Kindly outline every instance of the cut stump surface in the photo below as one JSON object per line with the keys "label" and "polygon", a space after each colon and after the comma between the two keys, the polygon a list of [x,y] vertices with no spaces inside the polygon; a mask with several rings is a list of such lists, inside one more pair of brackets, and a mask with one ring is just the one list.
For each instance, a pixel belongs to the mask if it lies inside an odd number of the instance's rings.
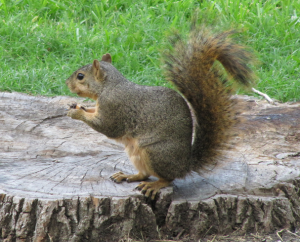
{"label": "cut stump surface", "polygon": [[84,123],[70,118],[66,116],[67,103],[83,103],[83,99],[66,97],[47,98],[30,96],[18,93],[0,93],[0,240],[13,241],[117,241],[123,238],[154,239],[161,237],[175,240],[187,238],[191,241],[213,232],[218,234],[256,232],[266,233],[285,228],[293,231],[300,227],[300,103],[288,103],[275,106],[251,97],[237,96],[244,120],[237,128],[238,134],[233,141],[235,145],[231,150],[224,152],[224,157],[219,161],[219,165],[201,175],[194,173],[181,180],[175,180],[171,186],[162,190],[156,203],[146,201],[139,191],[134,190],[138,183],[125,183],[117,184],[108,179],[112,174],[119,171],[132,174],[136,172],[120,145],[93,130]]}

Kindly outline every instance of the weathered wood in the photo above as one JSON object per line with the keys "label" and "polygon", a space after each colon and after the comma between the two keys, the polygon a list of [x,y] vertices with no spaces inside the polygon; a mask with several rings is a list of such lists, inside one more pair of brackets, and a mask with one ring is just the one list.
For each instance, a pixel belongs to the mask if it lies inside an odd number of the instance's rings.
{"label": "weathered wood", "polygon": [[156,203],[150,203],[134,188],[139,183],[129,183],[115,184],[108,177],[115,172],[135,173],[135,169],[130,163],[121,145],[96,132],[80,121],[72,120],[66,116],[67,104],[74,102],[83,103],[83,99],[64,97],[47,98],[43,97],[35,97],[17,93],[0,93],[0,239],[7,241],[117,241],[122,238],[154,239],[160,237],[173,239],[188,238],[192,240],[211,233],[227,234],[233,232],[242,234],[246,232],[270,232],[283,228],[293,230],[299,228],[300,214],[299,190],[300,186],[300,103],[279,104],[275,106],[249,97],[239,97],[239,104],[243,111],[242,115],[246,120],[238,126],[238,135],[234,140],[235,146],[225,153],[219,165],[201,175],[194,173],[182,180],[174,181],[173,186],[163,189]]}

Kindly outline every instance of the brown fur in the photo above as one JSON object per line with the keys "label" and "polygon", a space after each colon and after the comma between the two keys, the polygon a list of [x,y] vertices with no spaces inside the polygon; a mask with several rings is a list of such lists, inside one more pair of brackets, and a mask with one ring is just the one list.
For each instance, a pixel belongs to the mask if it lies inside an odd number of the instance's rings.
{"label": "brown fur", "polygon": [[227,144],[228,140],[231,136],[231,128],[239,121],[236,117],[235,101],[231,98],[232,90],[232,85],[228,84],[227,80],[223,78],[224,75],[215,63],[215,61],[219,61],[223,66],[227,72],[229,78],[247,87],[253,85],[254,75],[248,65],[252,61],[253,57],[249,51],[244,47],[234,43],[230,37],[235,31],[229,31],[218,34],[213,34],[205,28],[202,29],[194,27],[187,42],[185,42],[181,36],[177,35],[171,39],[171,43],[174,47],[165,53],[165,62],[167,67],[166,74],[168,80],[174,84],[185,97],[192,107],[197,121],[195,128],[195,135],[193,147],[193,170],[198,170],[206,164],[210,164],[215,161],[220,154],[220,150]]}
{"label": "brown fur", "polygon": [[[199,171],[205,164],[212,164],[217,160],[221,150],[228,141],[231,135],[231,128],[237,123],[235,103],[231,98],[232,89],[224,78],[216,61],[222,64],[231,79],[247,87],[252,84],[254,75],[248,65],[252,57],[246,49],[234,43],[230,37],[233,32],[226,32],[219,34],[213,34],[206,30],[200,30],[194,27],[187,42],[181,37],[176,34],[171,42],[173,46],[171,50],[165,53],[166,73],[167,79],[172,82],[184,97],[173,90],[163,87],[150,87],[137,85],[127,80],[111,63],[111,55],[104,54],[101,61],[94,60],[93,64],[87,65],[74,72],[67,80],[67,84],[71,91],[83,97],[89,97],[97,101],[95,109],[71,108],[68,113],[70,117],[83,121],[97,131],[124,144],[131,161],[139,172],[134,175],[129,175],[119,172],[111,176],[112,180],[118,183],[125,180],[129,182],[146,180],[150,175],[156,176],[159,180],[155,182],[142,182],[138,187],[148,197],[154,198],[159,189],[169,185],[172,180],[184,177],[193,170]],[[194,124],[188,103],[195,114]]]}
{"label": "brown fur", "polygon": [[145,149],[141,148],[138,143],[138,139],[134,138],[130,138],[126,136],[115,140],[120,143],[124,144],[126,153],[127,153],[131,161],[137,170],[145,176],[148,177],[152,175],[157,177],[157,175],[153,170],[150,165],[149,158],[147,153]]}

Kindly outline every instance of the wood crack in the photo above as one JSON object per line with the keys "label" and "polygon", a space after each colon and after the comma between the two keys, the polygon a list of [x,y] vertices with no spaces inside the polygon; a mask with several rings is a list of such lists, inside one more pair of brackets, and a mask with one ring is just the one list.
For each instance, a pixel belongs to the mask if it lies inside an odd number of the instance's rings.
{"label": "wood crack", "polygon": [[47,117],[41,120],[38,121],[40,121],[39,124],[36,125],[32,128],[31,128],[29,132],[32,132],[43,123],[48,120],[50,120],[63,117],[67,115],[65,114],[58,114],[60,115],[55,115]]}

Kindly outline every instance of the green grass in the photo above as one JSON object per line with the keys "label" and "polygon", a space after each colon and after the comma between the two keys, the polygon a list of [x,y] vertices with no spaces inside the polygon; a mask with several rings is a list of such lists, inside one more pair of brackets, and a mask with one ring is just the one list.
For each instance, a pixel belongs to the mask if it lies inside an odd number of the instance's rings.
{"label": "green grass", "polygon": [[167,85],[164,80],[161,69],[160,55],[170,30],[174,28],[183,33],[187,33],[193,15],[198,12],[199,22],[216,25],[219,29],[237,28],[243,30],[242,37],[242,42],[256,51],[260,64],[256,67],[259,78],[257,85],[258,89],[281,101],[289,101],[300,100],[300,2],[296,0],[275,1],[271,0],[219,1],[195,0],[177,1],[149,0],[140,1],[100,0],[43,0],[39,1],[29,0],[0,0],[0,91],[15,91],[33,94],[52,95],[71,95],[65,84],[65,79],[75,70],[108,52],[112,54],[114,64],[129,80],[145,85]]}

